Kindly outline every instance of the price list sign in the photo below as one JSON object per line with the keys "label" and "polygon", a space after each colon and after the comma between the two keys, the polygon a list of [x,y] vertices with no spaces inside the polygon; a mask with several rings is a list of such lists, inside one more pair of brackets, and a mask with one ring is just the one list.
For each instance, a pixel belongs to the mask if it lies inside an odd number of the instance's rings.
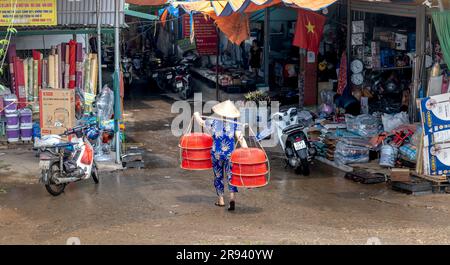
{"label": "price list sign", "polygon": [[11,23],[15,26],[53,26],[57,24],[57,17],[56,0],[13,0],[15,1],[7,0],[0,0],[0,26],[9,26]]}
{"label": "price list sign", "polygon": [[[217,47],[218,39],[217,34],[216,27],[213,20],[204,16],[200,14],[193,15],[194,33],[197,50],[200,55],[216,55],[217,51]],[[184,37],[189,38],[190,34],[190,16],[183,16],[183,33]]]}

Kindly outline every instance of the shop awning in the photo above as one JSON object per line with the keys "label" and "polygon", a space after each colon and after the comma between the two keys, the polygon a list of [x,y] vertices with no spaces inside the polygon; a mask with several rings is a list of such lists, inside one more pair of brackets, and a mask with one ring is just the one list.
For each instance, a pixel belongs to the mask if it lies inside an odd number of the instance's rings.
{"label": "shop awning", "polygon": [[158,6],[163,5],[168,1],[166,0],[126,0],[126,3],[138,5],[145,6]]}
{"label": "shop awning", "polygon": [[154,15],[144,13],[136,11],[130,10],[125,10],[125,15],[131,16],[144,19],[151,20],[159,20],[159,17]]}
{"label": "shop awning", "polygon": [[218,16],[229,16],[235,12],[244,13],[254,12],[277,4],[283,3],[289,6],[316,11],[320,10],[336,2],[337,0],[262,0],[202,0],[200,1],[187,2],[177,1],[172,2],[173,7],[182,7],[187,12],[192,12],[209,13],[214,12]]}

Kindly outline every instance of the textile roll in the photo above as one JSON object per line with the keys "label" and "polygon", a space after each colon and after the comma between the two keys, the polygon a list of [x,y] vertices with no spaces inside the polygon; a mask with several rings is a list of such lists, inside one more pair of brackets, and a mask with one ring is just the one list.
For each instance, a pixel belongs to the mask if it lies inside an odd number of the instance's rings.
{"label": "textile roll", "polygon": [[97,54],[90,54],[91,60],[90,74],[91,76],[91,86],[90,84],[91,89],[91,93],[95,95],[97,94],[97,77],[98,69],[97,58]]}
{"label": "textile roll", "polygon": [[59,55],[57,53],[54,58],[54,69],[55,81],[54,88],[62,88],[63,82],[62,84],[61,72],[60,74],[61,65],[60,61],[57,59],[59,59]]}
{"label": "textile roll", "polygon": [[64,86],[64,80],[63,75],[65,70],[64,67],[63,61],[65,60],[64,57],[64,48],[65,44],[63,43],[64,44],[59,44],[57,47],[57,53],[55,59],[55,67],[56,65],[56,61],[58,61],[59,62],[57,66],[58,66],[57,71],[55,78],[56,84],[55,84],[57,88],[63,88]]}
{"label": "textile roll", "polygon": [[51,88],[55,88],[55,55],[49,55],[48,60],[48,64],[49,70],[48,68],[49,76],[49,87]]}
{"label": "textile roll", "polygon": [[64,44],[65,48],[66,49],[62,49],[65,51],[63,57],[63,62],[62,62],[64,69],[64,76],[63,74],[64,80],[64,88],[69,88],[69,71],[70,67],[69,62],[69,44]]}
{"label": "textile roll", "polygon": [[70,40],[69,45],[69,84],[68,88],[70,89],[74,89],[75,87],[76,79],[75,81],[76,67],[76,59],[75,61],[76,55],[76,41],[74,40]]}
{"label": "textile roll", "polygon": [[23,64],[24,82],[24,87],[25,93],[27,100],[27,101],[31,101],[29,97],[28,77],[28,64],[29,58],[27,58],[23,60]]}
{"label": "textile roll", "polygon": [[34,50],[32,51],[33,57],[33,59],[36,61],[37,65],[37,89],[41,88],[42,87],[42,83],[41,70],[42,72],[41,65],[41,53],[38,51]]}
{"label": "textile roll", "polygon": [[91,93],[90,88],[90,63],[89,56],[86,56],[86,59],[84,65],[84,92],[87,93]]}
{"label": "textile roll", "polygon": [[83,92],[84,91],[83,86],[83,52],[82,45],[81,43],[77,43],[76,50],[76,87],[79,92]]}
{"label": "textile roll", "polygon": [[43,59],[42,62],[42,88],[44,89],[48,87],[48,66],[47,62],[49,62],[45,59]]}
{"label": "textile roll", "polygon": [[27,64],[28,72],[28,98],[31,100],[33,100],[34,96],[34,81],[33,68],[34,62],[33,58],[28,58],[28,62],[27,60],[28,66]]}
{"label": "textile roll", "polygon": [[16,88],[15,93],[17,97],[18,101],[18,108],[21,109],[25,107],[26,105],[26,95],[24,85],[24,75],[23,70],[24,72],[23,60],[17,57],[14,57],[13,62],[14,60],[15,86],[16,84],[15,90]]}
{"label": "textile roll", "polygon": [[33,96],[36,97],[38,96],[38,65],[39,61],[33,58]]}

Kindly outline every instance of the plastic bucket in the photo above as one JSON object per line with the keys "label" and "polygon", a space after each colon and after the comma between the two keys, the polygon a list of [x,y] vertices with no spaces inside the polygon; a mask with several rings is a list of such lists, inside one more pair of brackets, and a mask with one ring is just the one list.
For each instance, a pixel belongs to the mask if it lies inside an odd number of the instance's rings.
{"label": "plastic bucket", "polygon": [[18,128],[6,128],[6,134],[8,142],[17,142],[19,140],[20,134],[20,129]]}
{"label": "plastic bucket", "polygon": [[21,110],[20,111],[20,123],[23,124],[31,124],[32,122],[32,111],[30,109],[26,108],[25,108]]}
{"label": "plastic bucket", "polygon": [[33,127],[32,123],[28,124],[21,124],[20,129],[20,136],[22,140],[27,141],[31,140],[33,135]]}
{"label": "plastic bucket", "polygon": [[253,188],[265,186],[269,182],[266,176],[269,172],[268,171],[267,158],[265,153],[262,149],[254,148],[239,148],[234,151],[231,156],[232,169],[231,170],[232,174],[230,184],[234,186],[239,187]]}
{"label": "plastic bucket", "polygon": [[4,106],[5,110],[4,110],[6,114],[8,113],[12,113],[16,111],[17,109],[17,97],[13,94],[9,94],[11,95],[5,95],[3,98]]}
{"label": "plastic bucket", "polygon": [[181,168],[188,170],[204,170],[211,169],[212,167],[211,151],[213,143],[213,139],[210,135],[203,133],[189,133],[181,137],[179,146],[181,149]]}
{"label": "plastic bucket", "polygon": [[379,165],[385,167],[394,167],[398,154],[398,148],[392,146],[388,144],[387,145],[383,145],[381,148],[380,155]]}
{"label": "plastic bucket", "polygon": [[19,126],[19,115],[18,111],[16,111],[9,113],[5,113],[6,120],[7,126],[7,127],[12,128],[18,128]]}

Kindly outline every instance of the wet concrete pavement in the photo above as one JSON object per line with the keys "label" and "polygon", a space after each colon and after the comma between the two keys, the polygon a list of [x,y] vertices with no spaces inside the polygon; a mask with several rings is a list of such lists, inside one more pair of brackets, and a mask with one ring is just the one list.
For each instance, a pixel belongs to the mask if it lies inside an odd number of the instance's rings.
{"label": "wet concrete pavement", "polygon": [[[232,213],[214,206],[215,194],[212,182],[212,172],[206,171],[192,172],[178,169],[178,138],[171,135],[170,124],[175,114],[170,113],[171,100],[156,95],[149,91],[154,97],[138,97],[126,103],[127,140],[131,142],[142,143],[147,152],[145,157],[146,169],[121,170],[102,174],[100,184],[96,185],[90,180],[69,185],[64,194],[58,197],[51,197],[40,184],[1,182],[4,173],[0,173],[0,244],[64,244],[69,237],[79,237],[82,244],[283,244],[365,244],[370,237],[378,237],[383,244],[446,244],[450,243],[450,195],[410,196],[390,191],[385,184],[367,185],[357,184],[343,178],[344,174],[320,163],[313,164],[310,177],[300,176],[283,167],[280,159],[272,158],[272,177],[268,187],[250,190],[240,190],[237,199],[237,210]],[[271,150],[272,155],[278,150]]]}

